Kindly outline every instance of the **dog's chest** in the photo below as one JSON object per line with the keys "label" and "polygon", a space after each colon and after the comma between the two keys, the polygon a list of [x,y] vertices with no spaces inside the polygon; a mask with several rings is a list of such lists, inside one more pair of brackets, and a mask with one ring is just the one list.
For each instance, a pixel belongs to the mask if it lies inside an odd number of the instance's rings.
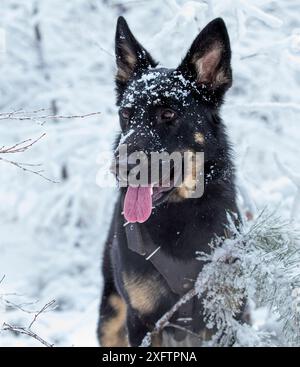
{"label": "dog's chest", "polygon": [[195,258],[195,256],[188,259],[181,260],[181,259],[173,257],[166,253],[159,243],[154,241],[144,227],[139,226],[139,224],[132,224],[126,227],[126,236],[129,250],[130,250],[140,255],[144,261],[152,264],[157,273],[163,277],[171,291],[177,295],[182,296],[193,287],[202,266],[202,263]]}

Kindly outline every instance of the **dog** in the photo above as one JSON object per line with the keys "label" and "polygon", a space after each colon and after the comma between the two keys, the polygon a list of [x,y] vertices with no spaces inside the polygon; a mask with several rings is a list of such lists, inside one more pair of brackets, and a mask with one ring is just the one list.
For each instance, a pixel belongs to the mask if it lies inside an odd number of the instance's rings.
{"label": "dog", "polygon": [[[232,86],[231,52],[229,36],[224,21],[220,18],[211,21],[198,35],[180,64],[176,69],[161,68],[147,50],[136,40],[123,17],[119,17],[116,31],[115,48],[117,69],[116,80],[116,91],[121,131],[116,140],[114,147],[115,160],[120,168],[123,163],[119,161],[119,144],[126,144],[129,154],[141,150],[147,155],[155,151],[164,151],[170,153],[175,152],[204,152],[204,191],[201,197],[193,197],[191,188],[196,178],[194,173],[179,186],[172,185],[167,189],[149,186],[143,190],[139,187],[121,187],[119,193],[105,247],[102,269],[104,287],[101,301],[99,325],[97,331],[100,345],[105,347],[128,346],[140,346],[146,335],[151,335],[158,320],[167,312],[192,288],[203,264],[195,259],[197,251],[209,252],[211,243],[216,236],[223,237],[228,223],[228,212],[239,217],[236,200],[235,171],[232,159],[231,147],[226,134],[226,128],[220,116],[220,110],[226,91]],[[208,341],[210,334],[201,315],[201,303],[196,297],[177,310],[164,330],[151,338],[151,346],[196,346],[200,340],[193,335]]]}

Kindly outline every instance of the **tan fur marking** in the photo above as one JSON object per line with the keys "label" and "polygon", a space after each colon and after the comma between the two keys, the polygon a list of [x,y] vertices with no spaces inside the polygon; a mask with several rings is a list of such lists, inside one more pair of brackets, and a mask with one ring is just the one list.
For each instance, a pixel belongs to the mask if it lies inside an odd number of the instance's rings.
{"label": "tan fur marking", "polygon": [[194,136],[195,142],[199,143],[200,144],[204,144],[205,139],[203,134],[199,132],[195,133]]}
{"label": "tan fur marking", "polygon": [[178,194],[181,198],[185,199],[190,197],[193,190],[194,191],[195,190],[196,180],[196,172],[195,157],[195,153],[193,152],[189,152],[192,153],[189,157],[189,160],[186,174],[185,175],[184,180],[182,184],[177,190]]}
{"label": "tan fur marking", "polygon": [[196,187],[197,177],[197,172],[200,172],[200,167],[196,167],[196,159],[195,152],[189,151],[190,155],[189,156],[189,160],[187,170],[185,174],[184,180],[180,187],[177,188],[172,195],[169,200],[175,202],[181,201],[185,199],[191,198],[194,192]]}
{"label": "tan fur marking", "polygon": [[126,305],[124,301],[120,297],[116,295],[110,296],[108,301],[115,311],[117,315],[105,321],[101,328],[101,333],[100,342],[102,347],[124,347],[128,346],[128,343],[125,329],[126,311]]}
{"label": "tan fur marking", "polygon": [[162,344],[163,341],[161,332],[158,334],[156,334],[152,336],[151,342],[151,346],[154,347],[160,347],[164,346]]}
{"label": "tan fur marking", "polygon": [[132,307],[136,310],[143,314],[151,313],[155,308],[158,301],[165,295],[167,290],[161,282],[159,282],[158,277],[154,276],[142,277],[135,274],[123,274],[124,286],[128,294],[130,301]]}

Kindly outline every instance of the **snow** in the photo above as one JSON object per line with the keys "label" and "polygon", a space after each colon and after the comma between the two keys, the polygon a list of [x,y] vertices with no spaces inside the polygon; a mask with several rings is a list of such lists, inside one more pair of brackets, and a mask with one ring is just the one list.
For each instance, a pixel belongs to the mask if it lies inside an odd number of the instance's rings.
{"label": "snow", "polygon": [[[0,148],[46,133],[45,137],[26,152],[11,157],[21,162],[42,164],[43,174],[59,183],[52,183],[0,161],[0,279],[5,275],[0,285],[0,323],[27,325],[35,315],[7,305],[6,300],[23,305],[27,311],[37,311],[54,298],[58,307],[40,316],[33,329],[46,340],[58,346],[77,346],[96,345],[96,327],[101,289],[100,261],[115,198],[115,189],[99,187],[97,177],[102,163],[99,159],[100,152],[109,151],[118,131],[118,117],[115,105],[114,82],[115,65],[114,52],[114,28],[118,14],[125,16],[134,34],[161,65],[176,67],[200,29],[210,20],[219,16],[223,17],[228,27],[232,45],[234,82],[221,111],[233,146],[241,192],[240,203],[246,208],[260,210],[266,206],[277,209],[282,218],[290,219],[292,207],[298,208],[299,188],[277,161],[298,177],[300,173],[299,165],[300,59],[298,14],[300,9],[299,1],[241,0],[211,1],[132,1],[78,0],[63,3],[59,0],[21,1],[2,0],[0,12],[1,25],[0,32],[0,113],[22,110],[30,112],[41,108],[48,109],[50,114],[74,115],[100,111],[100,115],[82,119],[0,120]],[[36,341],[28,337],[0,331],[0,346],[16,346],[39,345]],[[255,310],[258,326],[264,323],[265,315],[264,310]],[[298,224],[299,216],[294,208],[293,220]],[[142,81],[152,84],[148,77]]]}
{"label": "snow", "polygon": [[[178,75],[175,70],[171,76],[172,80],[170,80],[170,76],[165,72],[159,73],[150,71],[137,80],[132,82],[128,87],[124,95],[121,105],[123,107],[132,107],[132,102],[138,98],[145,99],[148,105],[153,105],[161,103],[160,96],[162,95],[167,98],[172,98],[181,102],[185,107],[189,104],[185,99],[191,92],[191,88],[193,88],[195,84],[184,79],[183,75]],[[199,91],[195,89],[197,93]]]}

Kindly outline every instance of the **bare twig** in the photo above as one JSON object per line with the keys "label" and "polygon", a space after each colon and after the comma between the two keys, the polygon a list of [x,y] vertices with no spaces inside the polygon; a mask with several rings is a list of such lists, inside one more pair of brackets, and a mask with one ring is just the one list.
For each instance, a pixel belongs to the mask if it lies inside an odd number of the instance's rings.
{"label": "bare twig", "polygon": [[30,324],[28,328],[29,329],[31,329],[32,326],[36,321],[40,314],[42,314],[44,312],[54,304],[55,304],[56,301],[55,300],[51,300],[53,301],[48,302],[42,309],[35,314],[34,318]]}
{"label": "bare twig", "polygon": [[16,143],[13,145],[8,147],[4,146],[3,145],[0,149],[0,161],[11,164],[15,166],[24,171],[32,173],[37,175],[52,183],[57,183],[57,182],[53,180],[48,178],[42,174],[43,170],[35,170],[27,167],[38,167],[42,165],[40,164],[22,163],[17,161],[1,157],[1,155],[6,154],[13,154],[22,153],[26,151],[43,138],[46,134],[44,133],[35,139],[28,139],[21,142]]}
{"label": "bare twig", "polygon": [[[2,302],[6,305],[14,309],[16,309],[26,313],[29,314],[36,313],[33,311],[28,310],[23,307],[24,304],[17,304],[11,301],[4,298],[4,296],[7,296],[11,294],[4,294],[5,295],[1,295],[0,298],[1,302]],[[11,295],[15,296],[15,294],[13,294]],[[33,303],[28,303],[31,304]]]}
{"label": "bare twig", "polygon": [[2,146],[0,149],[0,154],[16,153],[20,153],[25,151],[31,147],[44,137],[47,134],[45,133],[44,133],[35,139],[28,139],[21,142],[15,144],[9,147]]}
{"label": "bare twig", "polygon": [[48,347],[53,347],[54,345],[55,344],[51,344],[42,338],[37,334],[28,328],[11,325],[7,323],[4,323],[3,326],[3,330],[5,331],[9,331],[21,334],[26,335],[30,337],[35,339],[45,346]]}
{"label": "bare twig", "polygon": [[29,336],[30,337],[35,339],[47,347],[52,347],[55,345],[48,342],[42,338],[36,333],[31,329],[33,325],[41,314],[48,311],[47,310],[57,301],[53,300],[44,305],[41,310],[32,312],[33,311],[24,310],[22,307],[11,302],[6,300],[3,300],[7,303],[18,309],[22,310],[23,312],[30,313],[35,313],[33,320],[30,323],[28,327],[12,325],[4,322],[2,330],[7,331],[9,331]]}
{"label": "bare twig", "polygon": [[5,278],[5,273],[0,280],[0,285],[2,283]]}
{"label": "bare twig", "polygon": [[183,331],[195,337],[196,338],[200,339],[200,340],[202,339],[201,335],[198,334],[186,328],[185,328],[182,326],[176,324],[170,323],[169,322],[166,326],[175,328]]}
{"label": "bare twig", "polygon": [[[80,118],[81,119],[101,114],[101,112],[94,112],[86,114],[78,115],[57,115],[53,114],[43,115],[38,115],[38,113],[46,111],[45,109],[39,109],[41,110],[36,110],[29,113],[24,112],[19,110],[20,111],[16,111],[9,113],[0,113],[0,120],[20,120],[18,121],[30,120],[37,121],[35,120],[54,119],[76,119]],[[32,116],[29,115],[31,114]]]}
{"label": "bare twig", "polygon": [[26,172],[32,173],[52,183],[60,183],[47,177],[42,174],[43,171],[36,171],[26,167],[24,166],[38,166],[40,165],[29,164],[18,162],[6,159],[2,157],[0,157],[0,161],[11,164],[22,170]]}
{"label": "bare twig", "polygon": [[[47,177],[42,174],[43,170],[36,170],[27,167],[37,167],[41,165],[39,164],[22,163],[15,160],[5,158],[1,156],[3,154],[7,154],[20,153],[24,152],[30,148],[40,140],[47,134],[44,133],[35,139],[29,139],[16,143],[9,147],[4,146],[0,146],[0,156],[0,161],[13,165],[18,168],[26,172],[32,173],[52,183],[58,183],[58,182]],[[94,112],[86,114],[78,115],[65,115],[45,114],[41,115],[39,114],[48,110],[44,109],[39,109],[31,112],[26,112],[22,110],[16,110],[11,112],[5,113],[0,113],[0,120],[20,120],[18,121],[26,120],[37,121],[49,119],[74,119],[79,118],[81,119],[101,114],[98,112]]]}

